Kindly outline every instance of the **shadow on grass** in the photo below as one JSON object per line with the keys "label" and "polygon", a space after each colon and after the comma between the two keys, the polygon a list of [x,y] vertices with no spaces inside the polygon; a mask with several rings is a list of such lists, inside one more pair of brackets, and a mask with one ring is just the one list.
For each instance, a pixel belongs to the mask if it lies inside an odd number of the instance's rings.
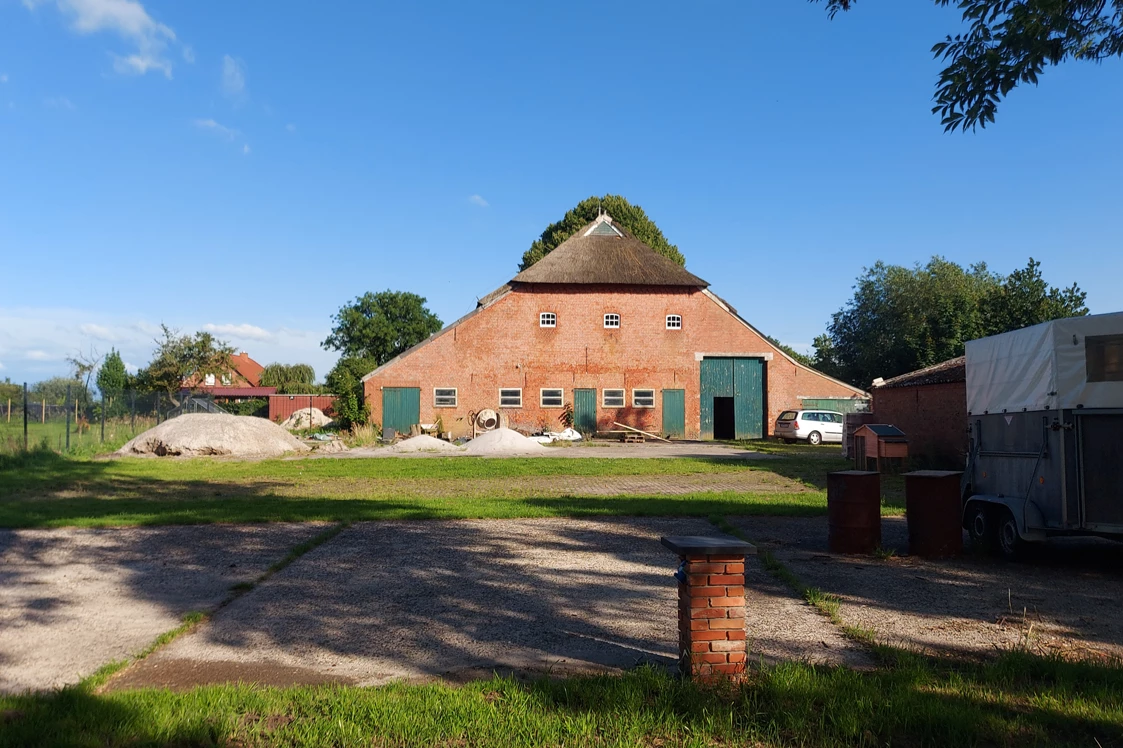
{"label": "shadow on grass", "polygon": [[1009,654],[990,664],[952,663],[889,652],[884,670],[862,672],[792,663],[754,673],[743,687],[703,688],[645,667],[623,675],[535,680],[491,679],[460,687],[395,685],[372,689],[337,687],[266,689],[243,686],[206,687],[178,693],[147,690],[96,696],[77,689],[49,694],[0,699],[0,746],[157,745],[370,745],[424,745],[529,746],[533,745],[792,744],[815,746],[935,746],[1118,745],[1123,738],[1120,698],[1123,693],[1123,670]]}

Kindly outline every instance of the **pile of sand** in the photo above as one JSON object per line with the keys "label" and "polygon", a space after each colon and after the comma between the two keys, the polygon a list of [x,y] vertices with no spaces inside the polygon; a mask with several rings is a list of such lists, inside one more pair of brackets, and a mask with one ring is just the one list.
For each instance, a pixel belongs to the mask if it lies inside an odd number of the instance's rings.
{"label": "pile of sand", "polygon": [[296,411],[280,424],[284,429],[302,429],[321,428],[332,424],[333,420],[324,414],[320,409],[312,407],[307,407]]}
{"label": "pile of sand", "polygon": [[518,432],[507,428],[501,428],[483,433],[466,444],[466,454],[481,456],[501,456],[538,453],[548,450],[548,448],[524,436]]}
{"label": "pile of sand", "polygon": [[462,453],[462,449],[450,443],[426,434],[422,434],[383,448],[379,451],[386,453],[408,453],[423,452]]}
{"label": "pile of sand", "polygon": [[309,448],[279,426],[264,418],[223,414],[197,413],[180,415],[140,434],[125,444],[116,454],[122,455],[191,456],[200,455],[277,456],[291,452],[306,452]]}

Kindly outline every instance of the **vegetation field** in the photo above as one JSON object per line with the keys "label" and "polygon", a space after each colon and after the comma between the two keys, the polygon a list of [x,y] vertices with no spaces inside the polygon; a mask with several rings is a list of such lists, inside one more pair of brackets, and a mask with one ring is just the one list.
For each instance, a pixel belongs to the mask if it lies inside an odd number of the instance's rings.
{"label": "vegetation field", "polygon": [[395,685],[373,688],[333,686],[280,689],[238,685],[200,687],[184,692],[145,690],[98,693],[96,680],[61,692],[0,698],[0,746],[609,746],[1109,746],[1123,743],[1123,669],[1059,661],[1012,652],[988,663],[946,662],[879,647],[883,667],[867,672],[790,663],[754,671],[743,686],[703,687],[645,668],[622,675],[529,681],[499,678],[464,685]]}
{"label": "vegetation field", "polygon": [[[101,423],[70,423],[70,455],[90,457],[115,450],[137,434],[155,425],[155,419],[136,418],[135,425],[128,419],[108,419],[105,428],[105,441],[101,439]],[[66,447],[67,422],[53,417],[43,422],[32,419],[28,422],[27,437],[28,447],[40,451],[47,450],[63,453]],[[22,413],[14,412],[9,422],[5,409],[0,409],[0,455],[15,455],[24,450],[24,436]]]}
{"label": "vegetation field", "polygon": [[[648,459],[550,458],[299,459],[252,461],[209,459],[76,459],[41,450],[15,455],[0,455],[0,527],[119,525],[287,521],[624,515],[631,516],[695,516],[764,514],[815,515],[826,511],[825,483],[827,472],[847,467],[835,449],[780,446],[767,447],[773,454],[769,459],[743,460],[697,458]],[[672,483],[691,480],[701,489],[674,492],[611,490],[611,480],[629,477],[655,478]],[[886,480],[884,512],[900,514],[903,503],[897,482]],[[747,490],[706,490],[707,479],[732,479]],[[596,483],[609,482],[609,488],[592,489]]]}

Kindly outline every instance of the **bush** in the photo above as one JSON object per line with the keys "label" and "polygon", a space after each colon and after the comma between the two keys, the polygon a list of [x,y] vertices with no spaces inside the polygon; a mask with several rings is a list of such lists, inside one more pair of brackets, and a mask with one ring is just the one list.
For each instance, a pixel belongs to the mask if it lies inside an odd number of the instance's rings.
{"label": "bush", "polygon": [[269,402],[267,398],[252,398],[247,400],[222,402],[216,403],[220,408],[231,414],[242,416],[255,416],[264,418],[268,418]]}

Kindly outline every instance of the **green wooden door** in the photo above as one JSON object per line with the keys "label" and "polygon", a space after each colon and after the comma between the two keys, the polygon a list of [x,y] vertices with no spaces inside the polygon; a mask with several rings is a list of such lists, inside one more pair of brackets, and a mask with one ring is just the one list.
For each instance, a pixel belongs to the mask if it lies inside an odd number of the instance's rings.
{"label": "green wooden door", "polygon": [[719,397],[730,397],[734,396],[733,359],[725,358],[705,358],[701,361],[700,372],[700,423],[701,439],[714,439],[714,398]]}
{"label": "green wooden door", "polygon": [[574,389],[574,428],[582,434],[594,434],[597,430],[596,399],[596,389]]}
{"label": "green wooden door", "polygon": [[733,360],[734,368],[735,426],[737,439],[759,439],[764,437],[763,392],[763,360],[742,358]]}
{"label": "green wooden door", "polygon": [[389,428],[408,435],[412,426],[420,423],[420,389],[407,387],[384,387],[382,391],[382,425],[383,429]]}
{"label": "green wooden door", "polygon": [[733,436],[737,439],[756,439],[764,437],[764,363],[761,359],[749,358],[703,358],[700,368],[700,430],[702,439],[713,439],[715,428],[715,399],[720,398],[726,408],[730,402],[724,398],[731,398],[733,407]]}
{"label": "green wooden door", "polygon": [[665,437],[685,438],[685,389],[664,389],[662,393],[662,431]]}

